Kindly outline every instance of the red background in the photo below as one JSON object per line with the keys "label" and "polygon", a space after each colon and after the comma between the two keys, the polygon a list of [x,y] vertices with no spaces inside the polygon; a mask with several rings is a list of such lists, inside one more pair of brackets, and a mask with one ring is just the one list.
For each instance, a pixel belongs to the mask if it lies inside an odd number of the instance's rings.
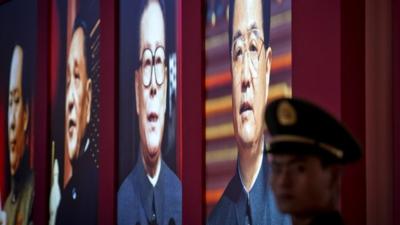
{"label": "red background", "polygon": [[[366,146],[366,104],[370,103],[365,94],[365,52],[365,1],[359,0],[350,1],[340,0],[320,2],[316,0],[302,1],[293,0],[292,17],[293,95],[311,100],[321,105],[344,122],[360,141],[362,146]],[[181,57],[182,93],[181,100],[182,130],[182,144],[183,224],[193,225],[204,224],[204,180],[204,39],[203,18],[204,6],[202,1],[194,0],[180,0],[180,7]],[[100,193],[99,218],[100,224],[116,224],[116,156],[118,147],[117,138],[117,104],[118,30],[118,1],[100,0],[101,18],[101,101],[102,109],[101,114]],[[49,88],[38,88],[37,98],[41,100],[36,108],[35,119],[39,119],[43,126],[35,126],[35,139],[36,151],[34,160],[36,172],[36,192],[34,210],[34,220],[36,224],[46,224],[48,220],[48,206],[49,176],[48,167],[50,147],[48,139],[49,121],[42,118],[49,118],[49,107],[42,102],[50,102]],[[369,200],[371,191],[366,188],[366,169],[365,158],[358,163],[346,169],[343,179],[341,208],[347,224],[366,224],[367,212],[367,204],[380,203]],[[400,189],[400,143],[399,139],[400,129],[400,104],[399,31],[399,19],[400,3],[396,0],[392,0],[392,37],[393,48],[388,50],[392,56],[393,98],[387,101],[393,102],[392,114],[393,146],[392,152],[393,176],[386,179],[393,179],[393,190]],[[50,13],[51,5],[49,0],[38,0],[39,32],[38,78],[40,87],[49,87],[50,68],[49,59],[50,45]],[[393,210],[391,218],[396,225],[400,223],[400,194],[394,190],[391,206]]]}

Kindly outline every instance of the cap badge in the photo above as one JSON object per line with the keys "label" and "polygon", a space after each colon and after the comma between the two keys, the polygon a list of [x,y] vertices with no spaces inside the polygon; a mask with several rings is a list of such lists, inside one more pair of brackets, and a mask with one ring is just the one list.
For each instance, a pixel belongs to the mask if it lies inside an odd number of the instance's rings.
{"label": "cap badge", "polygon": [[287,101],[284,101],[280,103],[277,109],[277,117],[279,124],[283,125],[284,126],[289,126],[295,124],[297,121],[297,115],[295,110],[293,106]]}

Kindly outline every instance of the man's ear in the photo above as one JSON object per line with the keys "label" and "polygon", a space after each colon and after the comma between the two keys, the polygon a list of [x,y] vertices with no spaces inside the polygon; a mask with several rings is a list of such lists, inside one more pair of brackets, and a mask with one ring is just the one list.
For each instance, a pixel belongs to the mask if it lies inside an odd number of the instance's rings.
{"label": "man's ear", "polygon": [[136,111],[138,116],[139,114],[139,96],[138,98],[139,89],[138,91],[139,85],[139,74],[138,70],[135,70],[134,73],[134,83],[135,97]]}
{"label": "man's ear", "polygon": [[92,83],[91,79],[88,79],[86,83],[87,99],[86,105],[87,119],[87,125],[90,121],[91,111],[92,93]]}
{"label": "man's ear", "polygon": [[162,113],[166,116],[167,107],[167,103],[168,99],[167,92],[169,84],[168,83],[168,71],[167,66],[164,66],[164,82],[161,86],[161,93],[163,97],[164,101],[162,105],[163,111],[162,109]]}
{"label": "man's ear", "polygon": [[266,73],[265,80],[266,84],[265,89],[267,92],[265,95],[265,105],[267,104],[268,96],[269,86],[270,76],[272,64],[272,51],[271,47],[268,47],[266,50]]}
{"label": "man's ear", "polygon": [[24,106],[23,121],[24,132],[26,132],[28,127],[29,119],[29,105],[26,103]]}
{"label": "man's ear", "polygon": [[167,66],[164,66],[164,75],[165,77],[164,82],[166,85],[166,87],[163,94],[164,94],[165,97],[167,94],[167,90],[169,85],[168,82],[169,82],[168,77],[169,73],[168,75],[168,70]]}

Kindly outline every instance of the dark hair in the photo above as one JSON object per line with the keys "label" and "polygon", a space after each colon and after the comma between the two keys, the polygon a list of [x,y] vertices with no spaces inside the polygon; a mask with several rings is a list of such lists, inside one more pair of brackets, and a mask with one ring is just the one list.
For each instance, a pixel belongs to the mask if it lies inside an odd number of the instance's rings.
{"label": "dark hair", "polygon": [[34,71],[33,66],[31,61],[32,59],[28,58],[33,56],[33,54],[29,54],[27,51],[31,50],[30,49],[26,49],[21,45],[16,44],[21,47],[23,53],[22,58],[22,78],[21,76],[22,82],[22,95],[24,107],[25,108],[27,104],[29,108],[30,103],[31,93],[31,76],[37,71]]}
{"label": "dark hair", "polygon": [[85,21],[78,15],[75,20],[73,28],[72,36],[73,36],[77,29],[82,28],[84,35],[83,45],[84,47],[83,52],[86,64],[86,67],[87,79],[91,78],[91,74],[89,70],[92,61],[89,52],[90,54],[89,47],[89,34],[87,25]]}
{"label": "dark hair", "polygon": [[[270,0],[260,0],[262,5],[262,11],[263,25],[264,41],[265,47],[269,47],[270,29]],[[235,0],[230,0],[229,3],[229,49],[231,49],[232,43],[233,24],[234,10]],[[229,50],[229,54],[232,54]]]}
{"label": "dark hair", "polygon": [[[141,21],[144,11],[148,6],[151,0],[139,0],[138,5],[137,17],[135,18],[137,31],[135,36],[135,40],[134,40],[137,44],[137,50],[135,54],[136,63],[135,64],[135,69],[139,68],[140,61],[139,59],[141,55],[140,48]],[[165,40],[166,42],[166,20],[165,5],[164,0],[157,0],[160,6],[162,12],[163,18],[164,28]]]}

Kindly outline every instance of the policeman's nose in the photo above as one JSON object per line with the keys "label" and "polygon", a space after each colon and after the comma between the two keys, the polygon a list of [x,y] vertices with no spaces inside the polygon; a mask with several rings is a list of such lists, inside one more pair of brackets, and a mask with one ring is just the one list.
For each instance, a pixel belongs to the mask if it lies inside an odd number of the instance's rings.
{"label": "policeman's nose", "polygon": [[288,169],[284,169],[281,173],[278,180],[278,183],[280,187],[291,187],[292,183],[293,183],[291,174],[289,170]]}

